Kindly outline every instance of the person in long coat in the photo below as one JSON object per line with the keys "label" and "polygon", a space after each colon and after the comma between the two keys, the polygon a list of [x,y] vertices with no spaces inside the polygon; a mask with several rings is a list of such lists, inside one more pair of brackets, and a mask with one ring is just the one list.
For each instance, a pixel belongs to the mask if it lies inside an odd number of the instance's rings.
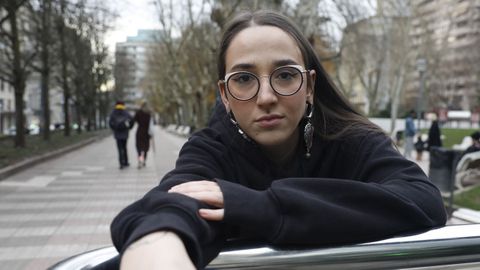
{"label": "person in long coat", "polygon": [[149,150],[150,146],[150,142],[151,136],[150,131],[149,133],[151,122],[151,115],[147,107],[147,104],[144,102],[136,113],[133,120],[137,124],[136,139],[136,145],[138,160],[138,168],[145,167],[146,163],[147,154]]}
{"label": "person in long coat", "polygon": [[431,126],[429,130],[428,137],[428,148],[430,151],[431,147],[442,147],[441,133],[436,115],[435,115],[432,120],[432,122]]}

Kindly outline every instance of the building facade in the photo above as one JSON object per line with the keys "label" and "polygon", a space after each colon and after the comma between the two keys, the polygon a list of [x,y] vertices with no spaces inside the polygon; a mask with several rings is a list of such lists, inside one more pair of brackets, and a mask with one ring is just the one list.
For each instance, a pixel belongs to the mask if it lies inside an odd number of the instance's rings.
{"label": "building facade", "polygon": [[0,79],[0,134],[9,134],[9,129],[15,125],[15,109],[14,90],[8,82]]}
{"label": "building facade", "polygon": [[116,43],[115,54],[115,61],[114,74],[116,93],[121,96],[115,97],[123,99],[127,102],[133,103],[144,98],[145,89],[142,88],[143,81],[146,75],[146,71],[148,67],[148,61],[150,54],[150,49],[160,41],[161,32],[158,30],[138,30],[137,35],[135,36],[128,36],[126,42]]}
{"label": "building facade", "polygon": [[[480,83],[480,28],[480,0],[412,0],[413,12],[411,24],[411,30],[412,50],[418,52],[416,59],[412,59],[405,95],[405,104],[414,104],[420,102],[422,111],[428,111],[441,109],[474,111],[479,109]],[[422,71],[424,76],[422,85]],[[423,62],[424,66],[417,64]]]}

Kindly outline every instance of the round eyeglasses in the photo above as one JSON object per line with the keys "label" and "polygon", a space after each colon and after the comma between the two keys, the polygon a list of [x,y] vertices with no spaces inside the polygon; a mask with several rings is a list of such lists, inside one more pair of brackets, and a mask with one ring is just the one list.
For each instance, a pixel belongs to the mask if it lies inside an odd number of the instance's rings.
{"label": "round eyeglasses", "polygon": [[271,75],[258,76],[251,72],[243,71],[234,72],[226,74],[224,81],[228,92],[237,100],[246,101],[252,99],[258,94],[260,87],[260,77],[269,77],[269,81],[270,85],[276,94],[283,96],[290,96],[295,94],[301,89],[304,80],[302,73],[308,72],[308,70],[300,70],[304,68],[299,65],[288,65],[279,67],[272,71]]}

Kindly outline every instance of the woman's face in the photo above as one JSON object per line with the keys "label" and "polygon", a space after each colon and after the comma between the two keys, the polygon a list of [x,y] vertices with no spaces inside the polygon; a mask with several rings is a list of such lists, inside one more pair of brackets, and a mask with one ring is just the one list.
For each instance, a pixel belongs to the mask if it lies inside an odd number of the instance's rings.
{"label": "woman's face", "polygon": [[[219,83],[222,100],[227,110],[232,111],[238,123],[244,132],[264,148],[274,150],[280,147],[290,149],[296,145],[298,138],[297,126],[305,113],[307,100],[313,104],[313,84],[315,76],[315,71],[310,71],[310,76],[302,72],[303,83],[299,91],[293,95],[287,96],[278,95],[271,87],[268,76],[279,67],[287,65],[301,65],[301,71],[305,71],[305,66],[301,52],[294,39],[281,29],[271,26],[252,26],[241,31],[233,38],[227,50],[225,59],[226,74],[239,71],[247,71],[256,75],[260,80],[260,87],[256,97],[246,101],[237,100],[228,92],[224,83]],[[306,82],[311,79],[311,83]]]}

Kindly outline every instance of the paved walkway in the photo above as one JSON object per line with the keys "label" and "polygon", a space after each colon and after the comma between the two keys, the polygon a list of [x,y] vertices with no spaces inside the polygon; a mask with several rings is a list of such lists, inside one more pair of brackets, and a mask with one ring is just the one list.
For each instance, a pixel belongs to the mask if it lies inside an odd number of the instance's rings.
{"label": "paved walkway", "polygon": [[109,225],[113,217],[128,204],[140,197],[148,190],[159,182],[160,177],[173,167],[178,152],[185,139],[167,133],[161,129],[157,129],[155,140],[157,144],[155,153],[150,151],[146,167],[139,170],[136,166],[134,139],[130,138],[128,148],[131,167],[119,171],[115,142],[111,136],[75,151],[25,170],[0,182],[0,270],[27,270],[45,269],[60,260],[84,251],[111,245],[109,234]]}

